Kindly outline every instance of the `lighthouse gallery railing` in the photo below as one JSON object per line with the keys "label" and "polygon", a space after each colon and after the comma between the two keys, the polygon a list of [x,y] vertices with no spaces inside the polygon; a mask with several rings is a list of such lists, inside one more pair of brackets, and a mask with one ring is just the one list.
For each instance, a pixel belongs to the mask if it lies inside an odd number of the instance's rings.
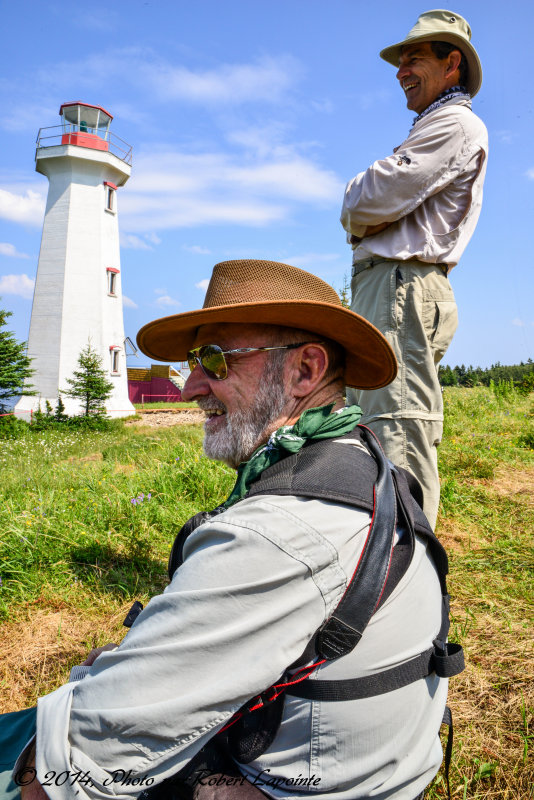
{"label": "lighthouse gallery railing", "polygon": [[129,165],[132,163],[132,146],[107,129],[98,134],[95,129],[88,126],[79,126],[75,124],[45,127],[39,130],[36,141],[37,149],[65,144],[72,144],[110,152]]}

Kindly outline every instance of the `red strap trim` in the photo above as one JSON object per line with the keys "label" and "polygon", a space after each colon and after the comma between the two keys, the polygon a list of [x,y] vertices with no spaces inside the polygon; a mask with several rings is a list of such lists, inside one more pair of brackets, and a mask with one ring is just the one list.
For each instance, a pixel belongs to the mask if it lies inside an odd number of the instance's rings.
{"label": "red strap trim", "polygon": [[[272,685],[265,690],[264,695],[272,690],[275,692],[268,697],[268,702],[274,701],[284,692],[286,688],[307,679],[316,668],[325,663],[327,659],[323,659],[308,666],[301,667],[294,675],[292,680],[282,683]],[[219,730],[221,733],[239,721],[245,713],[250,713],[261,708],[265,705],[261,695],[258,695],[253,701],[255,704],[247,708],[245,712],[241,711],[236,712],[225,726]],[[299,677],[296,677],[302,672],[305,673]]]}
{"label": "red strap trim", "polygon": [[103,181],[104,185],[109,187],[115,190],[117,190],[117,186],[113,183],[108,181]]}
{"label": "red strap trim", "polygon": [[120,270],[116,268],[112,267],[106,267],[106,271],[109,272],[116,273],[114,274],[119,274],[120,272]]}

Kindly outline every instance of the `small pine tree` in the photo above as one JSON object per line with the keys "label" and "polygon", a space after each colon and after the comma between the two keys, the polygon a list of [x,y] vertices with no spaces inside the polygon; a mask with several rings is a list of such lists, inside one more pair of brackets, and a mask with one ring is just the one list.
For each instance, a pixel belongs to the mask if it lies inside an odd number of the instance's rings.
{"label": "small pine tree", "polygon": [[345,272],[343,280],[343,285],[338,293],[341,301],[342,306],[350,309],[350,285],[347,274]]}
{"label": "small pine tree", "polygon": [[31,367],[31,360],[26,353],[26,342],[16,342],[13,333],[1,329],[7,325],[6,320],[11,316],[12,312],[0,309],[0,413],[5,412],[5,402],[11,398],[20,395],[31,395],[35,394],[31,385],[24,382],[33,375],[34,371]]}
{"label": "small pine tree", "polygon": [[105,413],[104,403],[112,393],[113,384],[107,380],[100,355],[92,348],[89,341],[87,346],[82,350],[78,358],[79,370],[74,371],[72,379],[66,379],[71,389],[62,391],[67,396],[83,400],[85,416],[93,415],[101,415]]}
{"label": "small pine tree", "polygon": [[68,418],[65,412],[65,407],[61,395],[59,395],[54,415],[54,419],[58,422],[64,422]]}

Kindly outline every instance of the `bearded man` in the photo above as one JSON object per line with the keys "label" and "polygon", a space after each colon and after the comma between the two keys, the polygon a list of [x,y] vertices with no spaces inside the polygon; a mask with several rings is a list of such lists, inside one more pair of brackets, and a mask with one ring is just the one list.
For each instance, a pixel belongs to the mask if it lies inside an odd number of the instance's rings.
{"label": "bearded man", "polygon": [[403,41],[382,50],[380,56],[398,69],[396,75],[410,110],[417,112],[408,138],[387,157],[379,160],[347,183],[340,219],[352,248],[352,309],[373,323],[389,339],[399,363],[399,374],[394,382],[376,392],[348,390],[348,400],[361,404],[365,423],[378,435],[389,459],[415,474],[424,492],[424,512],[432,526],[436,525],[440,488],[436,454],[443,432],[443,403],[437,370],[457,327],[457,308],[448,275],[464,251],[476,227],[481,208],[488,144],[486,126],[471,110],[471,100],[481,87],[482,70],[467,21],[458,14],[445,10],[425,11]]}
{"label": "bearded man", "polygon": [[[445,706],[451,649],[446,643],[448,616],[442,613],[446,557],[410,492],[408,477],[388,464],[373,436],[357,426],[361,410],[344,404],[344,384],[371,390],[390,382],[396,374],[395,358],[385,338],[367,321],[342,306],[335,290],[313,275],[277,262],[244,260],[216,264],[202,309],[150,322],[138,333],[139,348],[152,359],[189,361],[191,372],[182,393],[185,400],[194,401],[206,412],[204,452],[238,470],[236,484],[229,498],[213,512],[197,514],[178,533],[169,562],[170,585],[141,612],[118,649],[100,654],[83,680],[66,686],[38,701],[36,776],[87,773],[91,783],[76,784],[77,796],[85,800],[134,798],[149,780],[155,784],[142,797],[217,800],[314,797],[318,800],[355,800],[369,797],[414,800],[434,776],[443,758],[438,734]],[[73,788],[50,781],[45,788],[51,800],[68,800]],[[36,782],[23,791],[23,800],[44,795]]]}

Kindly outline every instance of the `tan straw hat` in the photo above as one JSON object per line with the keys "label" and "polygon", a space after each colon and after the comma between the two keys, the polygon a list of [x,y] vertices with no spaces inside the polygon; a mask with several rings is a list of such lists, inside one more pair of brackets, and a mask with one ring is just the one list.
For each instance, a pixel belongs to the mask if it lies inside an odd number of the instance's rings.
{"label": "tan straw hat", "polygon": [[467,91],[474,97],[481,87],[482,79],[482,67],[477,53],[470,41],[471,37],[471,28],[465,19],[457,13],[442,9],[428,10],[420,15],[416,23],[404,40],[381,51],[380,56],[386,61],[394,66],[398,67],[402,47],[421,41],[441,41],[455,45],[466,57],[468,65]]}
{"label": "tan straw hat", "polygon": [[340,344],[346,350],[346,385],[362,389],[376,389],[388,384],[396,377],[397,365],[394,353],[383,335],[364,318],[342,306],[339,296],[331,286],[310,273],[283,263],[255,260],[236,260],[215,264],[202,309],[174,315],[153,321],[144,326],[137,335],[138,346],[145,355],[162,361],[182,361],[192,347],[199,326],[210,324],[241,323],[284,326],[303,329],[328,338]]}

